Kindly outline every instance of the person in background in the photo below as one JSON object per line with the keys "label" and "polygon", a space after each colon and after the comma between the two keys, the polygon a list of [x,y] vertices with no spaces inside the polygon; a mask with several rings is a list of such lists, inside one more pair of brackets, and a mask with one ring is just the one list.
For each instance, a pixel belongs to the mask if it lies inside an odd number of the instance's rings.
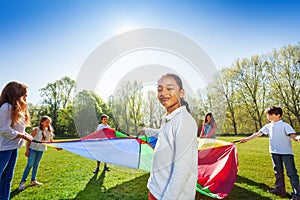
{"label": "person in background", "polygon": [[22,147],[24,143],[24,140],[31,141],[33,136],[25,132],[25,128],[30,125],[30,116],[28,112],[26,99],[27,95],[27,88],[24,84],[13,81],[7,84],[4,88],[1,93],[0,100],[0,200],[6,200],[10,199],[10,190],[16,162],[18,154],[18,148]]}
{"label": "person in background", "polygon": [[184,91],[181,79],[176,74],[167,74],[158,79],[157,96],[159,101],[166,110],[166,114],[163,119],[163,124],[159,130],[147,128],[140,131],[150,136],[158,137],[153,156],[153,161],[147,186],[149,190],[148,197],[149,200],[164,199],[174,199],[195,200],[196,186],[198,174],[198,159],[197,136],[197,126],[196,122],[190,113],[188,104],[184,99]]}
{"label": "person in background", "polygon": [[[43,184],[37,181],[36,178],[37,173],[40,161],[44,152],[47,148],[44,144],[35,142],[27,142],[25,156],[29,157],[28,158],[28,162],[25,169],[23,173],[22,179],[19,186],[18,190],[24,190],[25,188],[25,183],[28,175],[31,169],[32,169],[31,182],[31,186],[43,185]],[[53,135],[54,137],[53,129],[51,125],[51,118],[48,116],[43,116],[40,120],[39,126],[34,128],[31,133],[32,136],[35,141],[42,142],[53,142]]]}
{"label": "person in background", "polygon": [[200,135],[200,138],[214,138],[214,140],[216,136],[215,135],[216,128],[217,126],[213,116],[211,112],[208,112],[205,116],[202,127]]}
{"label": "person in background", "polygon": [[[101,122],[98,126],[97,129],[98,130],[96,131],[101,130],[105,128],[110,128],[110,126],[108,124],[108,118],[110,118],[106,115],[104,113],[101,117]],[[100,166],[101,162],[102,161],[97,161],[97,164],[95,170],[94,169],[93,173],[98,173],[99,171]],[[110,168],[106,165],[108,164],[104,162],[104,170],[106,171],[110,171]]]}
{"label": "person in background", "polygon": [[265,110],[267,118],[270,122],[264,126],[257,132],[246,138],[241,139],[240,142],[243,143],[261,136],[266,134],[269,138],[269,152],[270,150],[273,166],[275,173],[275,185],[274,189],[267,191],[281,197],[285,197],[286,193],[284,175],[284,171],[283,162],[285,166],[286,173],[290,180],[292,186],[293,192],[292,200],[300,200],[300,192],[299,177],[295,165],[294,157],[292,149],[291,139],[300,142],[300,136],[296,136],[294,129],[287,123],[282,121],[281,118],[283,114],[282,107],[272,106]]}

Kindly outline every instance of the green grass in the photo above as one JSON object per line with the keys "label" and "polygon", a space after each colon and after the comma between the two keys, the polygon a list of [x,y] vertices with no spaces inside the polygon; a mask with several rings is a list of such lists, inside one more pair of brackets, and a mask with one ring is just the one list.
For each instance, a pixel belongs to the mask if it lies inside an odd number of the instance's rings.
{"label": "green grass", "polygon": [[[266,199],[272,199],[277,200],[279,197],[270,194],[266,192],[268,189],[272,189],[274,185],[275,179],[272,164],[271,158],[269,152],[269,139],[266,137],[261,137],[243,144],[237,142],[239,168],[237,178],[234,187],[231,192],[227,198],[232,200],[241,199],[261,200]],[[300,143],[292,142],[293,146],[293,150],[295,154],[296,167],[299,172],[300,166]],[[240,139],[239,137],[220,137],[220,139],[227,141],[232,141]],[[286,188],[289,193],[292,191],[290,183],[287,176],[285,177],[286,183]],[[290,199],[288,198],[280,198],[283,199]]]}
{"label": "green grass", "polygon": [[[37,180],[45,184],[42,186],[30,187],[28,182],[24,191],[20,192],[17,189],[28,158],[24,156],[24,148],[19,149],[19,155],[11,190],[11,200],[18,200],[26,199],[37,200],[49,199],[53,200],[57,199],[64,200],[76,199],[81,200],[119,200],[140,200],[147,199],[147,180],[149,176],[148,172],[112,165],[109,165],[112,171],[108,172],[100,171],[97,176],[92,173],[96,165],[96,161],[91,160],[75,155],[63,150],[58,152],[55,148],[50,148],[44,153],[37,176]],[[230,200],[245,199],[257,200],[278,199],[275,195],[268,194],[265,190],[273,188],[275,179],[270,156],[268,152],[268,138],[262,137],[243,144],[237,143],[239,163],[239,170],[236,182],[230,194],[226,199]],[[295,154],[296,168],[300,171],[300,143],[293,142],[293,149]],[[240,139],[240,137],[220,137],[218,138],[227,141],[232,141]],[[291,193],[291,187],[288,179],[286,176],[286,183],[287,191]],[[198,194],[196,199],[210,199]],[[31,174],[28,175],[29,181]]]}
{"label": "green grass", "polygon": [[[147,190],[146,185],[149,174],[148,172],[122,167],[110,165],[111,171],[109,172],[102,171],[101,169],[97,176],[92,173],[96,165],[96,161],[91,160],[75,155],[63,150],[58,152],[55,148],[50,148],[45,152],[41,161],[37,177],[37,180],[45,184],[42,186],[30,187],[28,181],[26,189],[21,192],[17,191],[20,180],[27,161],[24,155],[24,148],[19,149],[19,155],[12,186],[12,199],[35,199],[39,200],[46,199],[90,199],[94,200],[99,199],[123,199],[127,200],[134,199],[144,199],[147,194]],[[30,173],[27,180],[30,180]],[[103,167],[102,162],[100,167]]]}

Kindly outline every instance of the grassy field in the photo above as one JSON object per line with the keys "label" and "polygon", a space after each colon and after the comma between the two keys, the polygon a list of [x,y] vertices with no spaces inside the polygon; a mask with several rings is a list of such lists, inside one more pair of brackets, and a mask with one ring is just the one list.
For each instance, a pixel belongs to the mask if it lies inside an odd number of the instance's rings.
{"label": "grassy field", "polygon": [[[41,186],[30,187],[28,182],[24,191],[20,192],[17,189],[24,169],[28,159],[24,155],[25,148],[19,149],[19,155],[12,186],[11,200],[33,200],[54,199],[67,200],[73,199],[84,200],[142,200],[147,199],[147,190],[146,185],[149,174],[148,172],[111,165],[111,172],[106,172],[102,170],[96,176],[92,172],[96,165],[96,161],[90,160],[70,153],[66,151],[58,151],[54,148],[50,148],[44,153],[38,173],[37,180],[45,184]],[[226,199],[231,200],[236,200],[247,199],[256,200],[279,199],[279,197],[267,193],[266,190],[272,188],[274,184],[274,178],[271,160],[268,150],[268,138],[262,137],[243,144],[237,143],[239,162],[239,170],[235,184],[230,194]],[[296,167],[300,172],[300,143],[293,142],[293,147],[295,155]],[[240,139],[239,137],[220,137],[218,138],[227,141],[232,141]],[[291,187],[288,179],[286,176],[286,183],[287,191],[291,193]],[[196,199],[210,199],[198,194]],[[28,179],[30,180],[30,173]],[[282,198],[283,200],[289,198]]]}

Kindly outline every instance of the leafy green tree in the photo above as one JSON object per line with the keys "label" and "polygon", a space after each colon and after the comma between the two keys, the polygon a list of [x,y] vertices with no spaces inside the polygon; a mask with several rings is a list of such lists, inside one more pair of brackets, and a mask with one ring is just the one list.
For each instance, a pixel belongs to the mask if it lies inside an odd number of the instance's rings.
{"label": "leafy green tree", "polygon": [[142,107],[142,112],[144,113],[143,118],[142,120],[145,127],[156,128],[160,128],[162,122],[161,119],[163,115],[164,113],[165,115],[165,110],[160,104],[158,100],[157,95],[155,91],[147,91],[145,99],[143,102]]}
{"label": "leafy green tree", "polygon": [[129,118],[130,120],[129,113],[129,106],[128,104],[129,100],[127,91],[129,91],[129,86],[128,84],[124,84],[121,88],[117,90],[113,96],[111,96],[109,104],[114,118],[116,123],[116,129],[124,133],[129,133],[131,124],[130,125]]}
{"label": "leafy green tree", "polygon": [[206,94],[207,98],[208,110],[206,110],[206,112],[208,111],[212,112],[215,120],[216,120],[217,126],[216,134],[218,134],[222,133],[223,126],[225,123],[226,111],[227,107],[226,103],[226,99],[224,95],[224,91],[223,84],[222,80],[219,74],[215,74],[215,76],[212,82],[208,84]]}
{"label": "leafy green tree", "polygon": [[108,109],[108,105],[96,94],[93,92],[84,90],[80,92],[74,97],[73,106],[73,115],[77,130],[80,137],[82,137],[96,131],[97,125],[98,125],[100,121],[100,117],[103,113],[108,114],[110,113]]}
{"label": "leafy green tree", "polygon": [[69,135],[73,136],[78,134],[77,133],[76,127],[74,121],[73,110],[73,106],[74,105],[70,104],[65,108],[62,108],[58,111],[57,124],[58,125],[57,128],[61,134],[62,133],[64,135]]}
{"label": "leafy green tree", "polygon": [[120,87],[112,98],[111,105],[112,113],[117,124],[118,129],[126,133],[131,134],[137,134],[139,130],[139,127],[143,125],[142,119],[143,117],[142,111],[143,95],[141,84],[136,81],[132,82],[126,80]]}
{"label": "leafy green tree", "polygon": [[[300,124],[300,86],[300,45],[290,46],[283,47],[279,50],[274,50],[272,56],[269,56],[266,62],[267,68],[270,75],[271,84],[272,90],[271,97],[276,105],[283,105],[287,112],[285,112],[288,118],[291,125],[295,126],[296,124]],[[294,117],[296,119],[296,123],[293,120]]]}
{"label": "leafy green tree", "polygon": [[263,125],[262,120],[265,108],[267,87],[266,82],[266,74],[264,66],[262,61],[259,56],[252,56],[251,59],[244,59],[240,61],[236,61],[233,67],[235,72],[236,81],[236,85],[238,85],[239,97],[239,101],[243,102],[243,108],[247,111],[247,115],[251,118],[255,126],[255,131],[258,131],[261,126]]}
{"label": "leafy green tree", "polygon": [[133,121],[134,127],[134,133],[138,133],[139,129],[137,128],[142,125],[142,121],[141,120],[143,116],[142,112],[141,111],[143,100],[142,96],[143,96],[142,88],[136,81],[131,85],[130,89],[129,102],[129,113],[130,119],[134,120]]}
{"label": "leafy green tree", "polygon": [[71,104],[72,97],[72,93],[74,89],[75,85],[75,81],[71,79],[68,77],[63,77],[62,79],[58,80],[53,83],[48,83],[46,87],[41,89],[40,89],[42,100],[42,104],[43,108],[47,106],[47,115],[49,115],[52,119],[52,125],[54,129],[58,135],[61,134],[59,131],[57,123],[58,112],[61,108],[65,108],[70,102]]}
{"label": "leafy green tree", "polygon": [[191,114],[197,123],[199,128],[200,126],[201,128],[203,121],[203,119],[205,115],[205,113],[208,109],[209,106],[208,105],[206,99],[207,99],[206,92],[205,94],[203,90],[198,89],[195,96],[187,96],[185,97],[187,102],[188,102],[190,110],[191,110]]}
{"label": "leafy green tree", "polygon": [[[237,97],[238,85],[236,85],[235,81],[235,77],[236,73],[233,68],[225,68],[221,70],[222,81],[224,96],[226,100],[227,108],[226,121],[224,126],[224,132],[231,132],[232,129],[234,133],[236,135],[238,134],[237,123],[236,108],[235,110],[237,103]],[[232,125],[228,127],[228,124]]]}

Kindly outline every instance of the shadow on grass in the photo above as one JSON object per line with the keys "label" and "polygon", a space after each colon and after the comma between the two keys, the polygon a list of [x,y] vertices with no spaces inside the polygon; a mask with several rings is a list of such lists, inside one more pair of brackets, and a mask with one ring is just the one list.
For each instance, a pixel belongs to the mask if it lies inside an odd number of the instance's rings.
{"label": "shadow on grass", "polygon": [[148,191],[146,185],[147,185],[147,181],[149,177],[149,173],[129,181],[123,183],[112,188],[107,189],[103,186],[103,182],[105,177],[105,171],[102,171],[102,172],[98,178],[96,173],[87,184],[85,188],[80,192],[77,195],[73,200],[108,200],[108,199],[113,200],[143,200],[143,199],[147,200],[147,193]]}
{"label": "shadow on grass", "polygon": [[[105,177],[105,171],[102,171],[99,177],[96,175],[93,176],[87,184],[85,188],[80,192],[77,195],[73,200],[108,200],[106,199],[115,200],[147,200],[147,187],[146,187],[149,174],[144,175],[129,181],[123,183],[112,188],[107,189],[103,186],[103,182]],[[271,198],[266,197],[247,189],[240,187],[235,184],[232,190],[229,195],[224,199],[228,200],[247,199],[256,200],[270,200]],[[241,183],[246,184],[250,186],[254,186],[261,189],[261,190],[266,191],[272,188],[262,183],[258,183],[249,179],[237,175],[236,183]],[[212,199],[197,192],[195,200],[212,200]]]}
{"label": "shadow on grass", "polygon": [[[262,196],[261,195],[246,189],[238,186],[235,184],[229,195],[224,199],[229,200],[245,199],[258,200],[270,200],[270,198]],[[258,183],[249,179],[239,176],[238,175],[235,182],[237,183],[241,183],[246,184],[250,186],[255,186],[261,189],[262,190],[266,191],[269,189],[273,189],[268,186],[264,184],[260,183]],[[196,196],[196,200],[212,200],[212,199],[197,192]]]}
{"label": "shadow on grass", "polygon": [[17,189],[19,188],[16,189],[12,191],[11,190],[10,197],[11,198],[12,198],[17,195],[21,192],[23,192]]}
{"label": "shadow on grass", "polygon": [[263,183],[258,183],[254,181],[244,177],[242,177],[238,175],[237,176],[236,181],[234,182],[239,183],[246,183],[247,185],[256,186],[261,189],[265,191],[272,189],[274,189]]}

